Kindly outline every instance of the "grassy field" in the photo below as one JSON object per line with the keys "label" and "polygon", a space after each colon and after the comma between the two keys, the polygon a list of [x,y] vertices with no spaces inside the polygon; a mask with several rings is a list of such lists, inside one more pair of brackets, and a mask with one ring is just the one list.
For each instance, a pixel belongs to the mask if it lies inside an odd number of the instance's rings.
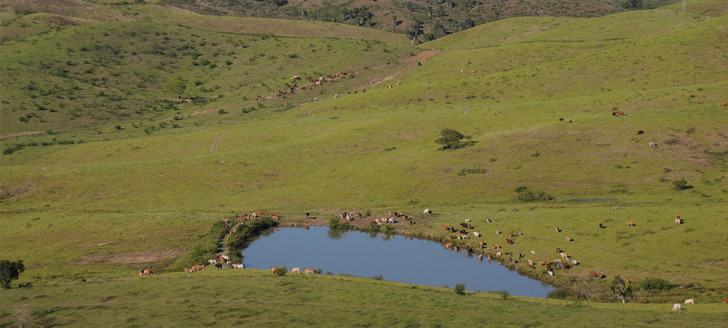
{"label": "grassy field", "polygon": [[[166,311],[193,295],[196,291],[221,290],[229,301],[218,322],[229,326],[240,320],[255,320],[257,326],[305,322],[304,314],[320,308],[312,323],[331,326],[346,316],[332,306],[348,296],[365,301],[383,315],[355,322],[371,326],[408,326],[408,322],[446,326],[459,322],[481,325],[554,326],[557,319],[586,320],[598,326],[613,326],[618,319],[636,325],[681,326],[688,319],[710,327],[725,319],[725,308],[711,306],[728,296],[727,236],[728,226],[728,107],[720,106],[728,92],[728,17],[715,1],[694,1],[702,11],[682,13],[674,8],[629,12],[591,19],[535,17],[496,21],[413,48],[401,36],[333,24],[275,21],[249,25],[249,20],[178,13],[153,5],[88,5],[98,9],[93,19],[75,10],[60,16],[79,24],[49,25],[40,15],[4,11],[0,68],[1,119],[0,240],[3,259],[23,259],[27,269],[17,283],[34,282],[33,287],[2,291],[3,323],[8,326],[25,303],[36,325],[164,325],[171,318],[126,315],[110,301],[130,311]],[[660,305],[591,304],[573,308],[569,302],[517,300],[502,302],[488,293],[459,298],[450,291],[339,277],[283,278],[284,284],[262,273],[203,273],[194,289],[179,272],[139,281],[128,278],[144,266],[167,272],[190,249],[192,241],[220,219],[252,211],[281,212],[283,223],[302,223],[306,212],[325,220],[343,211],[372,212],[372,218],[386,215],[392,209],[415,215],[416,225],[395,225],[399,232],[446,242],[455,238],[440,227],[471,219],[487,245],[502,244],[506,253],[526,253],[532,261],[557,259],[559,246],[582,265],[548,276],[543,268],[527,269],[524,258],[514,269],[553,285],[589,291],[593,300],[616,302],[607,285],[617,275],[635,282],[635,302],[656,302]],[[287,96],[255,101],[291,84],[292,74],[315,77],[354,71],[354,75]],[[456,151],[440,151],[435,141],[443,128],[457,129],[477,143]],[[199,97],[192,103],[169,101],[162,85],[171,78],[187,81],[183,97]],[[317,299],[298,307],[275,288],[316,290]],[[515,189],[522,186],[552,195],[553,201],[521,202]],[[664,278],[675,287],[659,293],[639,289],[639,282],[647,278]],[[695,298],[696,308],[674,315],[665,303]],[[176,287],[139,301],[139,291],[158,283]],[[392,288],[408,290],[393,309],[381,305]],[[64,306],[53,291],[64,289],[77,304]],[[250,297],[231,292],[242,274]],[[233,314],[242,299],[255,305],[247,315]],[[510,245],[495,231],[524,233]],[[488,310],[476,315],[452,315],[468,307]],[[290,314],[290,321],[266,314],[276,308]],[[607,280],[587,279],[590,269],[607,274]],[[438,309],[414,315],[407,308]],[[216,312],[213,300],[198,309]],[[422,208],[431,208],[436,214],[422,218]],[[689,188],[677,189],[674,182],[684,179]],[[82,286],[76,282],[83,277],[95,282]],[[350,303],[350,312],[368,308]],[[685,224],[674,225],[674,216],[681,216]],[[78,311],[95,313],[78,320]],[[420,315],[437,319],[414,320]]]}
{"label": "grassy field", "polygon": [[268,327],[298,325],[308,325],[324,327],[340,327],[343,322],[350,326],[389,327],[449,327],[459,325],[486,327],[518,326],[529,327],[551,327],[570,322],[592,327],[637,326],[644,327],[689,326],[702,327],[719,327],[726,319],[726,312],[722,304],[702,304],[688,305],[679,313],[670,311],[671,304],[605,304],[516,297],[511,296],[504,300],[500,294],[476,293],[458,295],[450,289],[420,286],[341,276],[273,276],[269,271],[253,270],[208,270],[187,276],[183,273],[166,274],[157,277],[60,283],[4,291],[0,301],[4,311],[0,320],[4,326],[10,326],[13,321],[20,320],[30,326],[78,326],[97,325],[110,327],[215,325]]}

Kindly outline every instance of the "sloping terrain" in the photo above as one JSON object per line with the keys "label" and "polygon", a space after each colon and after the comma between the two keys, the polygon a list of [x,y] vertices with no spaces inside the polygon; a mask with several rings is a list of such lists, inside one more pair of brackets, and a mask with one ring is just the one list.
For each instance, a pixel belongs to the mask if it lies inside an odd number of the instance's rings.
{"label": "sloping terrain", "polygon": [[[728,15],[711,18],[670,8],[622,13],[598,18],[521,17],[493,22],[416,47],[400,36],[327,24],[355,34],[335,38],[318,23],[299,22],[265,34],[244,28],[250,20],[226,16],[224,24],[215,24],[217,18],[188,13],[189,24],[169,17],[170,10],[153,5],[116,5],[111,12],[138,13],[127,21],[94,22],[44,29],[31,24],[3,42],[0,52],[2,115],[1,242],[4,257],[25,259],[28,270],[23,278],[34,282],[76,280],[82,277],[121,277],[142,265],[162,270],[185,252],[196,235],[221,218],[252,211],[279,212],[290,222],[302,222],[307,211],[325,219],[345,210],[370,211],[377,216],[396,210],[420,214],[425,206],[439,213],[412,226],[396,226],[397,231],[449,241],[455,237],[439,228],[471,218],[478,230],[493,218],[492,230],[525,233],[518,243],[504,247],[503,252],[537,254],[532,260],[552,260],[556,246],[565,249],[583,265],[548,276],[544,268],[528,269],[523,262],[513,268],[559,287],[584,283],[594,287],[595,299],[613,300],[606,281],[586,279],[590,270],[639,281],[652,276],[669,280],[676,288],[666,292],[638,291],[643,300],[669,302],[698,295],[701,302],[720,302],[728,289],[724,237],[714,232],[728,229],[728,134],[726,130],[728,82]],[[444,152],[436,142],[445,128],[461,131],[474,145]],[[521,187],[552,196],[550,201],[518,200]],[[490,244],[505,244],[504,237],[490,233],[481,239]],[[168,80],[186,84],[182,91],[165,88]],[[703,7],[720,13],[714,2],[705,0]],[[682,216],[684,224],[674,225],[675,216]],[[20,15],[13,24],[30,19]],[[476,246],[476,239],[462,245]]]}

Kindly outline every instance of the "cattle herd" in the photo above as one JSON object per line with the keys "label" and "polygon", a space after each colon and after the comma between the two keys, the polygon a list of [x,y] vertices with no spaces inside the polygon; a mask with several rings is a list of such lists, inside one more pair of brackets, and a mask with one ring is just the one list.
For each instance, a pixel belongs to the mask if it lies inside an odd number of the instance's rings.
{"label": "cattle herd", "polygon": [[[485,256],[490,264],[493,255],[502,262],[514,265],[527,256],[520,252],[516,254],[506,251],[501,251],[501,245],[497,243],[491,245],[493,253],[487,251],[487,243],[480,238],[477,243],[478,251],[468,244],[460,244],[455,241],[444,242],[443,246],[447,249],[458,251],[462,248],[470,254],[474,252],[479,252],[478,259],[482,262]],[[536,270],[536,264],[545,268],[545,275],[554,276],[554,270],[565,270],[575,267],[580,264],[576,259],[572,259],[562,248],[556,246],[555,251],[561,257],[551,260],[540,260],[526,259],[527,265],[531,270]],[[450,233],[450,238],[460,241],[470,239],[471,232],[474,238],[479,238],[483,235],[472,225],[473,220],[466,218],[459,226],[441,225],[442,229]],[[388,217],[383,217],[372,220],[369,224],[376,225],[399,223],[399,219],[404,220],[411,224],[415,224],[413,217],[400,211],[390,211]],[[223,266],[235,269],[245,269],[244,265],[240,263],[232,263],[227,255],[218,255],[214,258],[208,260],[208,264],[222,270]],[[348,221],[365,218],[360,212],[340,212],[340,219]],[[236,216],[240,223],[244,223],[250,219],[264,216],[263,212],[252,212],[254,213]],[[523,232],[517,231],[509,234],[504,239],[506,244],[515,245],[518,237],[523,236]],[[295,267],[290,272],[294,274],[315,274],[315,269]],[[184,267],[183,272],[190,273],[205,270],[205,265],[199,264],[188,267]],[[588,278],[603,279],[608,275],[594,270],[588,270]],[[137,273],[138,276],[155,275],[156,271],[146,268]],[[680,225],[684,223],[680,216],[676,216],[674,220],[675,225]],[[680,302],[673,305],[674,312],[682,309]],[[277,270],[285,269],[282,267],[271,267],[270,269],[275,275]],[[426,209],[422,212],[424,216],[432,214],[431,209]],[[694,299],[687,299],[683,304],[694,304]],[[483,220],[489,225],[495,221],[491,218]],[[625,224],[630,227],[637,225],[631,220]],[[559,233],[564,231],[559,227],[554,227],[554,232]],[[279,213],[273,213],[268,216],[278,219]],[[599,229],[607,229],[603,223],[599,223]],[[567,243],[575,240],[569,236],[566,236]],[[621,210],[620,206],[613,206],[613,210]],[[623,278],[625,284],[630,284],[629,279]],[[305,213],[307,218],[314,219],[309,213]],[[501,235],[501,231],[496,229],[496,235]],[[728,305],[728,297],[722,302]],[[537,251],[531,250],[530,254],[535,255]],[[227,223],[231,223],[229,219],[225,219]]]}

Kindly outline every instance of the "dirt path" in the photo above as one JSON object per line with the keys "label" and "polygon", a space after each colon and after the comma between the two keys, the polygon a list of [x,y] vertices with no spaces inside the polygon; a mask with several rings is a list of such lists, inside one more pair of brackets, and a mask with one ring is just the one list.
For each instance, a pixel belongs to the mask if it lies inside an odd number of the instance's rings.
{"label": "dirt path", "polygon": [[12,134],[4,136],[0,136],[0,140],[9,138],[21,136],[36,135],[44,133],[45,132],[39,131],[27,131],[29,132],[24,132]]}

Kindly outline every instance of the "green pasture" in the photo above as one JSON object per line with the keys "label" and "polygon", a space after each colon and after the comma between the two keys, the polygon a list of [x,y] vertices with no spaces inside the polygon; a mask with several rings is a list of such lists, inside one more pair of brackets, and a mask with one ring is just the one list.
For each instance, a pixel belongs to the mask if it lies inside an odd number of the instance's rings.
{"label": "green pasture", "polygon": [[[298,322],[331,326],[350,314],[358,325],[393,326],[441,324],[552,326],[564,318],[595,326],[634,325],[716,325],[726,314],[713,305],[726,297],[728,209],[728,107],[720,106],[728,93],[727,16],[662,9],[629,12],[592,19],[550,18],[515,18],[490,23],[413,48],[398,35],[340,25],[208,16],[175,11],[154,5],[101,7],[99,19],[47,29],[40,17],[2,12],[3,23],[12,33],[0,45],[1,98],[0,241],[3,259],[23,259],[27,269],[16,283],[35,283],[32,287],[2,291],[3,323],[12,322],[25,303],[36,325],[168,325],[171,315],[183,325],[224,303],[225,310],[202,323],[282,325]],[[663,278],[675,286],[670,291],[652,292],[636,288],[635,301],[666,303],[657,305],[575,304],[546,300],[500,300],[488,293],[459,297],[451,291],[340,277],[274,277],[258,272],[207,272],[190,277],[166,271],[214,221],[251,211],[280,212],[284,222],[304,223],[306,211],[325,220],[343,211],[372,212],[372,218],[386,215],[392,209],[415,215],[416,225],[396,225],[398,232],[445,241],[453,239],[440,225],[456,225],[469,217],[487,245],[500,244],[506,253],[527,255],[513,269],[558,286],[587,290],[595,300],[617,301],[608,290],[609,280],[619,275],[638,283],[647,278]],[[254,101],[285,87],[293,74],[315,77],[354,71],[353,75],[288,97]],[[543,268],[527,269],[525,261],[558,259],[557,246],[582,264],[549,277]],[[456,129],[476,142],[472,147],[441,152],[435,142],[444,128]],[[163,84],[172,78],[187,81],[183,97],[200,97],[197,102],[169,102]],[[522,186],[554,197],[546,202],[520,202],[515,189]],[[698,304],[681,313],[670,313],[668,304],[692,297]],[[144,280],[129,278],[146,266],[164,274]],[[63,290],[73,302],[62,305],[53,290]],[[586,278],[591,269],[608,275],[599,282]],[[521,231],[513,246],[505,244],[505,235]],[[126,314],[145,311],[168,314],[156,316]],[[423,218],[422,209],[431,208],[436,214]],[[378,309],[376,316],[366,315],[368,308]],[[678,214],[686,222],[673,224]],[[114,12],[126,19],[109,19]],[[689,186],[675,188],[681,179]]]}
{"label": "green pasture", "polygon": [[355,326],[422,327],[447,327],[457,325],[488,327],[517,326],[558,326],[568,321],[592,327],[636,326],[654,327],[719,327],[726,319],[726,310],[722,304],[704,304],[686,305],[680,313],[670,311],[672,304],[612,304],[527,298],[510,296],[504,300],[500,294],[476,293],[458,295],[450,289],[427,287],[342,276],[273,276],[269,271],[253,270],[208,270],[189,275],[178,273],[150,277],[103,280],[87,279],[86,284],[79,281],[3,290],[1,323],[7,326],[21,322],[29,326],[76,326],[99,325],[108,327],[213,325],[270,327],[274,326],[305,325],[325,327]]}

